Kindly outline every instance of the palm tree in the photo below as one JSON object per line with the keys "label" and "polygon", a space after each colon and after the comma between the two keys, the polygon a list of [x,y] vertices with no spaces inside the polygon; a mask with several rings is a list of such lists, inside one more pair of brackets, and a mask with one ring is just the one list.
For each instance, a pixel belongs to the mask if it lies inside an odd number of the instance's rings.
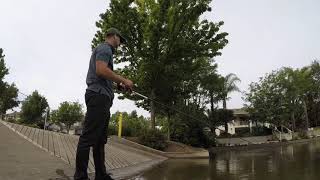
{"label": "palm tree", "polygon": [[[241,82],[241,81],[235,74],[231,73],[225,76],[226,77],[221,77],[223,82],[221,86],[220,97],[220,98],[223,102],[223,109],[227,110],[227,106],[226,101],[231,98],[229,97],[228,97],[231,92],[238,92],[240,91],[237,85],[236,84],[237,82]],[[229,122],[225,121],[225,129],[226,133],[228,129],[228,123]]]}

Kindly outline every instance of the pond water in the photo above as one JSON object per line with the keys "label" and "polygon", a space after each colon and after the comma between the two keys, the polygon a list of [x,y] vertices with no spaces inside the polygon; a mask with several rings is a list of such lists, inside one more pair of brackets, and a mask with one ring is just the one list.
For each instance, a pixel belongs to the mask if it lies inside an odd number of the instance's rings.
{"label": "pond water", "polygon": [[214,160],[202,159],[176,160],[168,160],[140,176],[135,180],[320,180],[320,140],[311,142],[277,147],[268,148],[246,151],[235,151],[218,154]]}

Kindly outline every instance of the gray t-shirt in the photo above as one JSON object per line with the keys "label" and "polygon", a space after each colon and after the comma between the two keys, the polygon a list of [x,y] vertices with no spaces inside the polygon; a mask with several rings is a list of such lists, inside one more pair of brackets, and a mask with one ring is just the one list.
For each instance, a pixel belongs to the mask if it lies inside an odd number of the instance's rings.
{"label": "gray t-shirt", "polygon": [[96,75],[96,60],[100,60],[106,62],[106,63],[111,70],[113,70],[113,54],[114,50],[111,45],[105,42],[106,43],[99,44],[93,51],[90,60],[89,67],[86,80],[87,88],[87,90],[89,90],[102,94],[107,95],[110,99],[112,103],[114,96],[114,95],[112,87],[112,81],[110,80],[105,79]]}

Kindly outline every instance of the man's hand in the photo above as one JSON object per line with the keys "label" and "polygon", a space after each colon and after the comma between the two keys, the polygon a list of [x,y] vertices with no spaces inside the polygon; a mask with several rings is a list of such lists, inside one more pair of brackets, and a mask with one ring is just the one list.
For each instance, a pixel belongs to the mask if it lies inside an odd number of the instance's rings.
{"label": "man's hand", "polygon": [[126,90],[127,91],[128,91],[132,92],[133,88],[133,82],[132,81],[128,79],[124,79],[124,81],[122,82]]}
{"label": "man's hand", "polygon": [[131,93],[133,89],[133,85],[132,81],[124,78],[123,81],[124,82],[127,84],[122,83],[118,83],[117,85],[117,89],[124,92],[129,92]]}

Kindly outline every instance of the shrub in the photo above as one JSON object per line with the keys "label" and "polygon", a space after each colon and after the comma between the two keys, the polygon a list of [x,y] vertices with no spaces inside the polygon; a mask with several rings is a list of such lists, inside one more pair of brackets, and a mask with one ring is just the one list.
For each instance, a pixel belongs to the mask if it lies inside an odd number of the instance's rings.
{"label": "shrub", "polygon": [[307,133],[306,131],[302,131],[298,133],[298,136],[302,139],[309,139],[310,138]]}
{"label": "shrub", "polygon": [[214,133],[210,132],[206,132],[204,133],[205,135],[205,140],[203,146],[204,148],[208,148],[216,146],[216,137]]}
{"label": "shrub", "polygon": [[168,145],[168,143],[166,141],[166,137],[158,130],[146,130],[138,136],[140,137],[138,139],[140,143],[151,148],[163,151]]}
{"label": "shrub", "polygon": [[108,125],[108,132],[107,130],[108,136],[115,135],[117,135],[117,131],[116,127],[117,129],[116,125],[115,125],[111,123]]}
{"label": "shrub", "polygon": [[241,128],[236,128],[235,131],[236,134],[233,136],[237,137],[241,137],[256,136],[261,136],[272,135],[272,129],[265,127],[252,127],[252,131],[250,134],[250,128],[248,127],[243,127]]}

